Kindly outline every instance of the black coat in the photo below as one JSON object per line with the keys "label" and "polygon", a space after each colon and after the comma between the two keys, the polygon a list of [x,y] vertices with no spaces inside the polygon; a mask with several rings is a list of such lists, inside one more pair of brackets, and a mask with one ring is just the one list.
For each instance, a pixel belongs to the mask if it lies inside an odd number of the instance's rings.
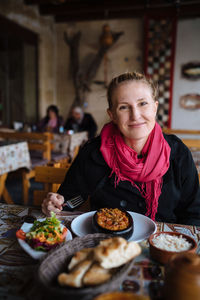
{"label": "black coat", "polygon": [[95,136],[97,129],[97,125],[91,114],[87,113],[84,113],[84,116],[81,122],[82,123],[77,123],[77,121],[73,118],[72,117],[67,120],[64,126],[65,129],[68,130],[74,130],[74,128],[77,132],[86,131],[88,132],[88,136],[89,138],[93,138]]}
{"label": "black coat", "polygon": [[[100,151],[100,136],[89,142],[84,146],[75,160],[67,174],[63,183],[57,192],[64,196],[66,200],[78,195],[82,195],[86,200],[89,194],[91,197],[91,207],[95,210],[101,207],[122,207],[128,210],[142,214],[146,214],[146,207],[145,200],[141,195],[137,188],[133,187],[129,181],[120,181],[116,188],[114,184],[114,175],[109,177],[111,170],[104,160]],[[171,148],[170,161],[170,166],[167,172],[163,177],[163,184],[161,194],[159,198],[158,210],[156,216],[156,221],[174,223],[200,225],[200,194],[198,174],[190,151],[182,142],[179,138],[174,135],[163,135]]]}

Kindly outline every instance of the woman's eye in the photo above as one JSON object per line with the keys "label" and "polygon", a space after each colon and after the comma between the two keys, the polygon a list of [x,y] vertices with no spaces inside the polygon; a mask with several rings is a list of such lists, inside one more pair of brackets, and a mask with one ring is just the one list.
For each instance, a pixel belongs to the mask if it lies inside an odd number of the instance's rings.
{"label": "woman's eye", "polygon": [[140,106],[144,106],[148,103],[146,101],[142,101],[141,103],[140,101]]}
{"label": "woman's eye", "polygon": [[126,105],[121,105],[119,108],[119,110],[123,110],[128,109],[128,106]]}

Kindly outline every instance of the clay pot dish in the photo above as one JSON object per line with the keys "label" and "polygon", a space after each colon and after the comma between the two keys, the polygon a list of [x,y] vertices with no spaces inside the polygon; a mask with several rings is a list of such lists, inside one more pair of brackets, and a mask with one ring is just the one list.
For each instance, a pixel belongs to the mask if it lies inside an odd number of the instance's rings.
{"label": "clay pot dish", "polygon": [[[191,237],[187,235],[181,233],[175,232],[160,232],[151,235],[148,240],[149,242],[150,250],[150,254],[151,258],[160,263],[164,264],[168,263],[173,256],[178,254],[189,253],[193,253],[196,251],[197,245],[196,241]],[[187,240],[191,245],[191,247],[189,250],[177,252],[164,250],[155,246],[152,240],[156,237],[164,234],[180,237],[181,236]]]}
{"label": "clay pot dish", "polygon": [[132,235],[134,230],[134,224],[132,216],[126,211],[120,208],[119,210],[125,213],[128,218],[129,222],[128,227],[122,230],[111,230],[101,227],[97,221],[97,213],[102,209],[97,210],[95,214],[93,216],[92,220],[92,224],[94,232],[99,233],[103,233],[116,236],[120,236],[128,240]]}
{"label": "clay pot dish", "polygon": [[187,252],[189,253],[185,253],[173,256],[173,257],[165,267],[165,277],[163,289],[164,300],[178,300],[176,299],[186,300],[199,299],[200,295],[200,256],[195,253]]}

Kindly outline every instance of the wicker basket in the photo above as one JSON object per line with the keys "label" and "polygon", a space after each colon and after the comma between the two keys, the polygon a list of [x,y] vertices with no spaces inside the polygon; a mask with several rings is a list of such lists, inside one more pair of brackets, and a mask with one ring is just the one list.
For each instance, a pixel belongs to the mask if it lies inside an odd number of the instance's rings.
{"label": "wicker basket", "polygon": [[99,233],[95,234],[89,234],[84,237],[80,238],[76,238],[73,240],[64,244],[58,248],[47,255],[42,262],[39,267],[38,272],[38,278],[40,283],[45,290],[46,299],[64,299],[71,300],[69,299],[78,300],[91,300],[95,296],[101,293],[109,291],[117,290],[125,277],[131,269],[133,262],[133,260],[124,265],[114,274],[110,280],[100,285],[95,286],[91,287],[79,288],[64,287],[60,287],[57,282],[57,277],[61,272],[66,271],[67,266],[70,260],[74,253],[84,248],[94,247],[99,244],[100,241],[105,239],[110,236],[106,234]]}

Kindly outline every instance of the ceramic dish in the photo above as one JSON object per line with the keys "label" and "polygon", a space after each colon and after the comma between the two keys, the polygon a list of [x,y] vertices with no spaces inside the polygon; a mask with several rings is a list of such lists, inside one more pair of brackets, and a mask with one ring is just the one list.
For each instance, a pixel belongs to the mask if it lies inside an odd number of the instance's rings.
{"label": "ceramic dish", "polygon": [[[102,233],[111,234],[116,236],[120,236],[126,239],[128,239],[132,236],[134,228],[134,224],[132,216],[126,211],[125,210],[117,209],[117,212],[121,211],[119,212],[125,215],[124,216],[127,218],[128,223],[126,227],[126,228],[119,230],[114,230],[105,228],[100,225],[98,221],[98,214],[102,212],[102,210],[106,210],[107,212],[111,212],[114,210],[111,208],[103,208],[105,209],[101,209],[97,210],[93,216],[92,220],[92,224],[94,231],[98,233]],[[116,218],[113,218],[112,222],[115,221]]]}
{"label": "ceramic dish", "polygon": [[[37,251],[30,247],[28,243],[25,241],[21,239],[18,239],[18,241],[20,245],[24,250],[26,252],[33,258],[36,259],[40,259],[44,257],[47,253],[48,252],[38,251]],[[25,233],[29,232],[31,228],[33,225],[33,223],[23,223],[23,226],[22,224],[21,228]],[[67,229],[67,233],[65,241],[67,241],[72,240],[72,235],[69,229]],[[42,221],[46,219],[38,219],[38,221]],[[60,226],[62,227],[66,227],[65,226],[61,224]]]}
{"label": "ceramic dish", "polygon": [[[197,247],[197,244],[195,240],[191,237],[187,235],[181,233],[175,232],[161,232],[153,234],[149,237],[150,252],[151,258],[163,264],[165,264],[176,254],[182,253],[186,253],[195,252]],[[188,250],[182,251],[170,251],[166,250],[156,247],[154,242],[153,241],[154,238],[161,236],[162,235],[168,235],[180,238],[181,237],[191,244],[191,246]]]}
{"label": "ceramic dish", "polygon": [[[149,218],[143,215],[129,211],[128,212],[132,217],[134,221],[134,231],[130,238],[129,237],[129,241],[132,241],[139,242],[146,239],[152,234],[156,232],[157,228],[156,224]],[[71,224],[71,228],[73,232],[76,236],[82,237],[88,234],[94,233],[94,231],[92,227],[92,218],[96,211],[92,211],[83,214],[77,217],[73,220]]]}

